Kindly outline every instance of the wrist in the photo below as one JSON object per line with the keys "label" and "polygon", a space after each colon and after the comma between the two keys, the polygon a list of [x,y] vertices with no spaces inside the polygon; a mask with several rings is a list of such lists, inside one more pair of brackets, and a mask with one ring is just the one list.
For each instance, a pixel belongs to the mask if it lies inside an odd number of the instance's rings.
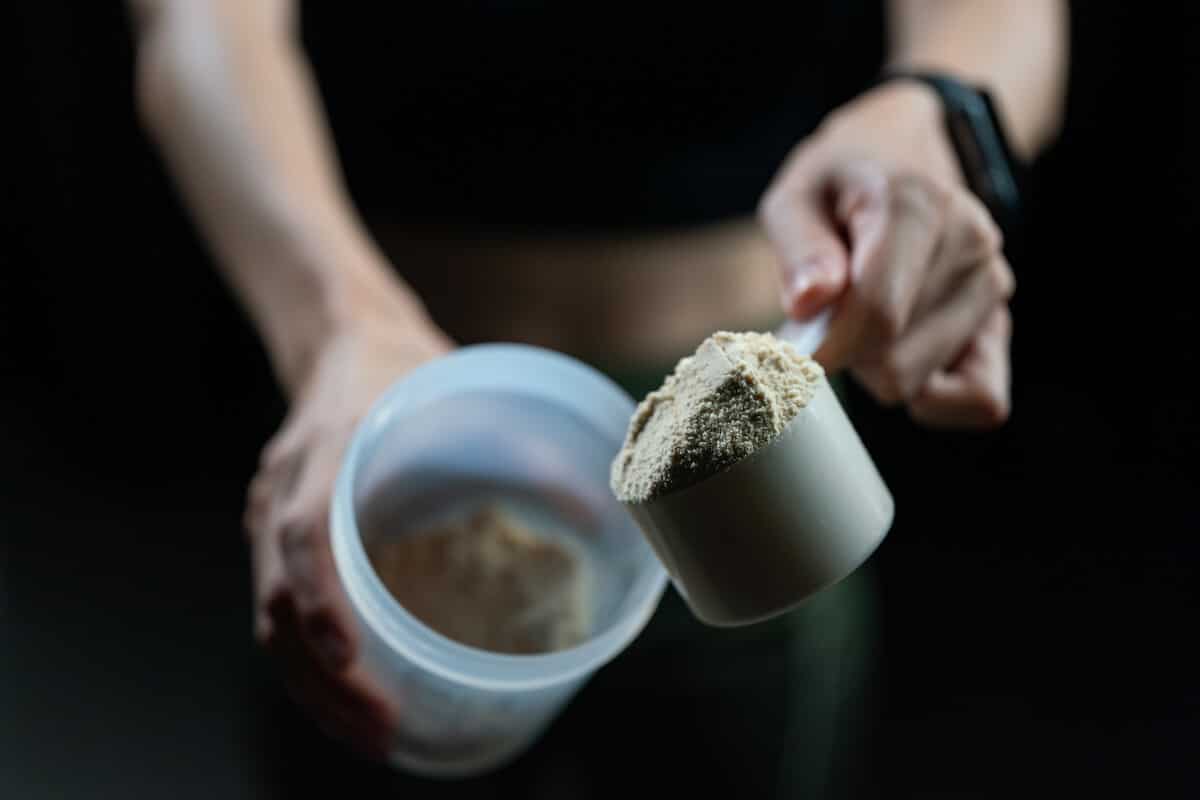
{"label": "wrist", "polygon": [[882,75],[883,85],[898,82],[914,82],[929,89],[936,94],[942,107],[944,133],[952,148],[965,184],[1009,234],[1020,224],[1021,208],[1019,181],[1020,164],[1011,147],[1004,122],[988,89],[962,80],[946,72],[892,69]]}
{"label": "wrist", "polygon": [[864,94],[863,98],[870,98],[880,105],[879,115],[892,120],[903,131],[926,133],[933,130],[942,131],[944,109],[941,100],[935,91],[927,85],[914,79],[899,78],[877,85]]}
{"label": "wrist", "polygon": [[418,297],[392,273],[392,267],[380,256],[365,249],[359,254],[345,253],[323,259],[310,255],[302,257],[304,264],[288,271],[290,278],[278,282],[260,322],[260,328],[277,378],[289,398],[302,385],[313,365],[326,350],[349,337],[368,338],[384,336],[422,341],[444,340]]}
{"label": "wrist", "polygon": [[833,113],[829,121],[830,136],[852,142],[863,142],[864,151],[900,170],[914,172],[948,186],[962,185],[964,181],[953,147],[946,130],[943,104],[936,91],[917,80],[899,78],[873,87]]}

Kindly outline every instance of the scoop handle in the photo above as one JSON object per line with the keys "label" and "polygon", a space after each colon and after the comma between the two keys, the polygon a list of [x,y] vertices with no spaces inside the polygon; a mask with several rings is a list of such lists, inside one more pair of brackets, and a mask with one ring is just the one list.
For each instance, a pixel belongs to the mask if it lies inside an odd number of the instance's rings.
{"label": "scoop handle", "polygon": [[775,333],[777,337],[788,342],[803,355],[812,355],[820,346],[826,337],[833,314],[833,306],[827,306],[810,319],[803,322],[798,322],[789,318]]}

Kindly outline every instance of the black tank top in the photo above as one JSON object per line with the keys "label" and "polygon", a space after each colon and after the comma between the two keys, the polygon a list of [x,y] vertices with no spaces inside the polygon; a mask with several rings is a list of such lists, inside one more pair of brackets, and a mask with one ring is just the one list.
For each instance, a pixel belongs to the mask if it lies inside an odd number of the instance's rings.
{"label": "black tank top", "polygon": [[830,2],[622,10],[609,5],[538,2],[444,3],[418,10],[396,3],[357,4],[305,3],[302,16],[304,41],[332,121],[342,161],[355,196],[369,215],[504,225],[601,227],[695,223],[749,212],[790,148],[813,128],[825,111],[864,85],[879,65],[882,38],[879,3]]}
{"label": "black tank top", "polygon": [[[356,202],[370,216],[386,219],[590,228],[691,223],[749,212],[785,154],[828,109],[866,84],[878,65],[882,30],[877,0],[817,0],[780,7],[626,11],[607,5],[514,2],[412,4],[312,2],[302,8],[303,32]],[[119,4],[0,4],[0,13],[18,46],[9,49],[18,80],[9,99],[14,158],[5,173],[15,212],[0,219],[0,465],[31,473],[29,458],[37,453],[56,480],[71,463],[81,475],[121,474],[118,462],[170,478],[254,467],[257,448],[276,424],[280,408],[257,340],[223,286],[134,113],[133,54],[128,22]]]}

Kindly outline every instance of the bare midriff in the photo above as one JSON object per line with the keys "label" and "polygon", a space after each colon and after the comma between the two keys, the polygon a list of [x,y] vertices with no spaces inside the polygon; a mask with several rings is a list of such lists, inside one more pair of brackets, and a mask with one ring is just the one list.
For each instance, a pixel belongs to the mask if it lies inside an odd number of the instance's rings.
{"label": "bare midriff", "polygon": [[387,227],[376,231],[399,272],[424,299],[437,323],[459,342],[514,341],[549,347],[603,365],[631,369],[669,364],[717,329],[765,329],[781,319],[776,258],[756,222],[746,219],[654,233],[563,236],[538,236],[485,233],[471,229]]}

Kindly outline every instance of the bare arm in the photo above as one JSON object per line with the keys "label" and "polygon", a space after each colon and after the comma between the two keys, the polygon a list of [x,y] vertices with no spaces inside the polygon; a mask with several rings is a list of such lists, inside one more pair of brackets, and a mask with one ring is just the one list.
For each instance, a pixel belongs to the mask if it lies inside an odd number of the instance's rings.
{"label": "bare arm", "polygon": [[334,480],[352,432],[381,391],[412,368],[447,351],[451,345],[427,317],[419,300],[393,273],[355,213],[338,170],[310,75],[295,39],[295,8],[292,0],[130,0],[138,32],[138,106],[220,268],[256,324],[291,402],[287,418],[266,448],[248,492],[246,523],[254,574],[256,639],[276,655],[291,694],[329,731],[371,754],[382,756],[394,740],[400,719],[399,709],[362,663],[355,620],[336,573],[329,542],[329,508]]}
{"label": "bare arm", "polygon": [[[886,405],[904,405],[920,423],[943,427],[991,427],[1005,422],[1010,410],[1010,298],[1015,284],[994,219],[965,185],[944,125],[941,102],[930,88],[914,82],[890,82],[866,92],[830,114],[817,132],[798,145],[764,198],[761,217],[781,259],[784,304],[794,318],[803,321],[826,307],[837,311],[817,358],[830,368],[848,368],[877,400]],[[1016,152],[1029,159],[1052,141],[1061,123],[1067,59],[1066,9],[1062,0],[889,0],[890,67],[946,72],[989,88],[996,98]]]}
{"label": "bare arm", "polygon": [[1011,132],[1015,150],[1025,157],[1033,156],[1051,141],[1060,127],[1065,88],[1068,50],[1067,9],[1063,0],[889,0],[890,65],[943,70],[990,87],[994,91]]}
{"label": "bare arm", "polygon": [[295,38],[296,11],[292,0],[131,0],[137,31],[137,102],[145,125],[160,148],[194,218],[204,234],[220,266],[262,334],[280,381],[291,394],[309,367],[315,349],[337,329],[378,313],[406,320],[417,329],[430,326],[420,303],[394,275],[357,218],[340,176],[311,76]]}

